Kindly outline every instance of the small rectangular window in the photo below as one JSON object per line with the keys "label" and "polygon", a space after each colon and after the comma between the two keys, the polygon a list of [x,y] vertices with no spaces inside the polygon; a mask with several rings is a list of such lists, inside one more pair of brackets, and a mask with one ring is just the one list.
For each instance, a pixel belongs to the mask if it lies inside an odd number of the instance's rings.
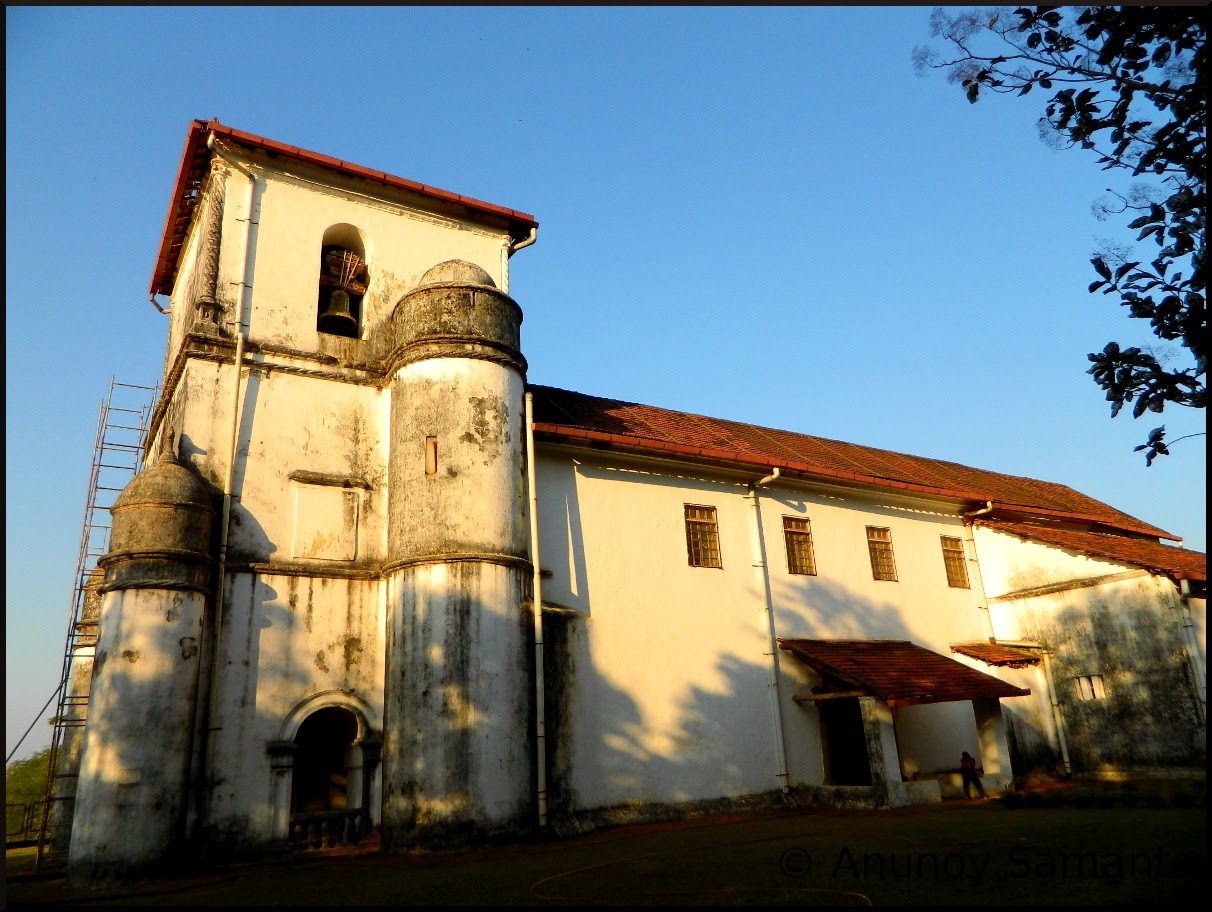
{"label": "small rectangular window", "polygon": [[885,581],[897,581],[890,528],[866,526],[873,579]]}
{"label": "small rectangular window", "polygon": [[1085,675],[1076,678],[1077,695],[1079,700],[1085,702],[1105,699],[1105,692],[1102,675]]}
{"label": "small rectangular window", "polygon": [[966,589],[970,588],[969,580],[966,568],[965,555],[962,538],[941,536],[942,548],[948,583],[949,587]]}
{"label": "small rectangular window", "polygon": [[437,474],[437,437],[433,436],[429,436],[425,438],[425,472],[428,476]]}
{"label": "small rectangular window", "polygon": [[693,567],[722,568],[715,508],[706,506],[685,505],[685,523],[689,565]]}
{"label": "small rectangular window", "polygon": [[810,523],[808,519],[793,517],[784,517],[783,522],[788,572],[797,575],[816,575]]}

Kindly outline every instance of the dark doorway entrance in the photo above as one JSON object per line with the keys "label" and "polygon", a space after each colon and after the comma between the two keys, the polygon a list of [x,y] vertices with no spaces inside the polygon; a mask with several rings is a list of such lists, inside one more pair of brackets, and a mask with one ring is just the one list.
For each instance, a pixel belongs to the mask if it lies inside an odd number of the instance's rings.
{"label": "dark doorway entrance", "polygon": [[872,784],[870,765],[860,706],[856,697],[818,701],[818,707],[824,751],[825,783],[831,785],[868,786]]}
{"label": "dark doorway entrance", "polygon": [[292,814],[305,814],[324,811],[342,810],[360,804],[360,797],[348,795],[349,773],[347,766],[347,756],[358,734],[358,721],[353,713],[340,707],[329,707],[318,710],[303,721],[294,740],[298,747],[295,757],[292,788]]}

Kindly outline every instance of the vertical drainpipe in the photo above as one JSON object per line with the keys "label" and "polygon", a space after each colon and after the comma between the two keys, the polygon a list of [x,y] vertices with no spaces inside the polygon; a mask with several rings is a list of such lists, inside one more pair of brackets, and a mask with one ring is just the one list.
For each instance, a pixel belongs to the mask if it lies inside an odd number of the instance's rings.
{"label": "vertical drainpipe", "polygon": [[214,634],[212,640],[212,663],[209,693],[206,754],[206,773],[212,772],[213,760],[215,723],[218,713],[217,699],[221,658],[220,642],[225,596],[225,579],[234,479],[234,470],[237,453],[240,420],[241,376],[246,334],[245,315],[248,258],[254,219],[256,179],[253,174],[217,147],[212,133],[207,140],[208,149],[249,179],[248,203],[240,265],[235,320],[236,337],[233,366],[232,406],[233,410],[228,457],[224,475],[223,504],[220,522],[220,535],[215,588]]}
{"label": "vertical drainpipe", "polygon": [[964,539],[967,552],[971,557],[969,563],[973,569],[980,599],[979,608],[983,610],[986,618],[986,625],[990,639],[996,639],[996,634],[989,606],[974,537],[972,520],[977,516],[989,514],[993,511],[993,501],[987,501],[985,506],[979,510],[963,514]]}
{"label": "vertical drainpipe", "polygon": [[1065,733],[1063,717],[1055,686],[1051,663],[1051,653],[1045,649],[1042,653],[1042,657],[1046,683],[1050,700],[1065,774],[1071,773],[1072,769]]}
{"label": "vertical drainpipe", "polygon": [[781,714],[779,686],[779,665],[776,627],[762,531],[759,498],[759,488],[781,477],[780,469],[775,467],[770,474],[752,483],[746,497],[750,502],[751,508],[754,561],[753,565],[760,575],[763,594],[769,644],[768,685],[774,733],[778,772],[777,777],[781,791],[785,795],[789,792],[789,788],[784,735]]}
{"label": "vertical drainpipe", "polygon": [[539,828],[547,828],[546,761],[544,650],[542,616],[541,571],[538,529],[538,516],[533,411],[533,393],[527,392],[524,399],[527,449],[527,480],[529,491],[529,515],[530,557],[533,571],[532,594],[534,637],[536,720],[536,791]]}
{"label": "vertical drainpipe", "polygon": [[973,519],[978,516],[992,513],[994,508],[992,501],[987,501],[985,507],[973,512],[963,514],[966,547],[970,548],[979,584],[979,591],[988,626],[990,641],[1009,646],[1019,646],[1039,651],[1041,657],[1053,720],[1065,774],[1070,773],[1072,769],[1068,749],[1062,712],[1054,682],[1051,664],[1051,653],[1038,643],[1003,640],[997,638],[985,589],[973,532]]}

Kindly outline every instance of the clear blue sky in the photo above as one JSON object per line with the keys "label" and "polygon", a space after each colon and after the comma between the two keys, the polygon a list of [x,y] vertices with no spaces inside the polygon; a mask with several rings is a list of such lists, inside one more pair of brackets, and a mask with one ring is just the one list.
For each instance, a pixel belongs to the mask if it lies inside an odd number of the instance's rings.
{"label": "clear blue sky", "polygon": [[[532,382],[825,436],[1065,483],[1205,547],[1205,437],[1185,442],[1148,470],[1132,448],[1158,420],[1111,419],[1102,395],[1085,374],[1086,353],[1106,344],[1153,341],[1107,298],[1086,294],[1096,237],[1121,237],[1117,224],[1096,222],[1089,209],[1109,180],[1082,152],[1050,150],[1036,136],[1040,98],[995,98],[970,107],[957,86],[913,74],[911,48],[928,38],[929,9],[82,9],[6,8],[7,425],[6,704],[10,748],[57,683],[98,405],[110,378],[153,385],[162,370],[167,321],[148,304],[146,292],[189,120],[205,118],[537,215],[540,241],[513,259],[511,291],[524,309],[523,343]],[[1165,415],[1171,438],[1205,429],[1203,412]],[[41,722],[18,756],[49,743],[50,728]]]}

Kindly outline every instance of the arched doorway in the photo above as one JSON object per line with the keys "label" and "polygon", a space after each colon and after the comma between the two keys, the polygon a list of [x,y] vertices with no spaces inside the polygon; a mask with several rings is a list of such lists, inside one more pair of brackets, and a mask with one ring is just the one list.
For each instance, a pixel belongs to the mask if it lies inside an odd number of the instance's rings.
{"label": "arched doorway", "polygon": [[349,793],[349,753],[358,735],[358,720],[352,712],[342,707],[327,707],[318,710],[307,717],[300,726],[295,738],[296,749],[292,787],[291,814],[302,814],[346,809],[360,804],[355,794],[353,802]]}
{"label": "arched doorway", "polygon": [[362,745],[359,740],[359,720],[355,712],[340,706],[327,706],[313,712],[302,721],[295,736],[290,808],[290,844],[297,848],[317,849],[357,843],[367,828]]}

